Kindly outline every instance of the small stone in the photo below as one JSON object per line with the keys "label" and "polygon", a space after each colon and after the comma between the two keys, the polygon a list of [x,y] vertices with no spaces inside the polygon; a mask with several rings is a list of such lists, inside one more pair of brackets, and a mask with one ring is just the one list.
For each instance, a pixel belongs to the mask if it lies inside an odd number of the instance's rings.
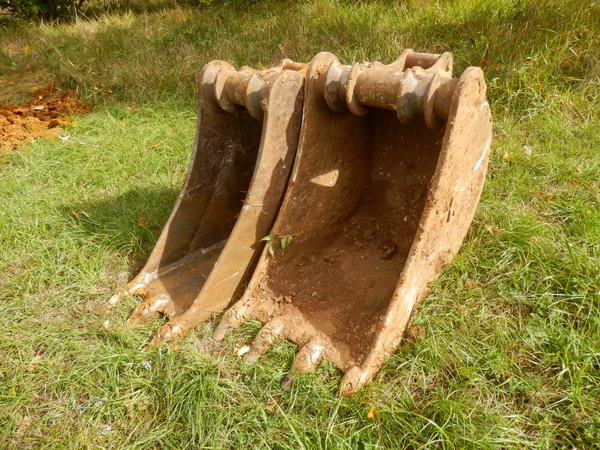
{"label": "small stone", "polygon": [[234,354],[241,357],[242,356],[249,352],[250,348],[248,345],[247,345],[240,347],[236,347],[234,350]]}

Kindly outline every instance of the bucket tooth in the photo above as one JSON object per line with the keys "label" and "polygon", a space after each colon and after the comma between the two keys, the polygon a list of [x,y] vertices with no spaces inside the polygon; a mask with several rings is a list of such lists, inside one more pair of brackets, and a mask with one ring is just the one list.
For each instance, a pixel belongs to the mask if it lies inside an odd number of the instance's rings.
{"label": "bucket tooth", "polygon": [[251,364],[255,363],[259,356],[267,352],[268,350],[274,342],[283,337],[283,335],[285,324],[285,319],[282,317],[277,317],[270,321],[263,326],[252,343],[248,352],[244,357],[244,362],[247,364]]}
{"label": "bucket tooth", "polygon": [[118,290],[106,306],[111,309],[125,295],[138,294],[144,298],[128,321],[132,325],[147,322],[158,314],[165,314],[172,322],[161,328],[154,337],[152,343],[181,337],[194,326],[227,307],[236,290],[242,286],[264,243],[259,240],[268,233],[277,215],[296,152],[302,114],[304,76],[301,72],[307,66],[286,60],[278,67],[260,72],[247,67],[237,71],[226,62],[214,61],[204,67],[198,79],[198,121],[193,154],[186,181],[173,210],[144,268],[125,288]]}
{"label": "bucket tooth", "polygon": [[257,319],[265,323],[276,323],[278,333],[302,347],[292,370],[307,371],[324,359],[333,362],[345,375],[339,388],[342,395],[356,392],[373,378],[387,358],[396,350],[417,307],[459,249],[472,220],[485,181],[491,140],[491,114],[485,98],[486,86],[481,68],[468,68],[458,79],[452,78],[452,55],[430,55],[407,50],[393,64],[342,65],[332,53],[321,53],[312,60],[306,72],[303,119],[298,150],[282,206],[244,295],[222,318],[214,337],[221,340],[229,328],[239,326],[244,320]]}
{"label": "bucket tooth", "polygon": [[319,338],[314,338],[302,346],[297,353],[293,363],[292,370],[293,372],[302,374],[314,371],[323,359],[323,352],[327,345]]}

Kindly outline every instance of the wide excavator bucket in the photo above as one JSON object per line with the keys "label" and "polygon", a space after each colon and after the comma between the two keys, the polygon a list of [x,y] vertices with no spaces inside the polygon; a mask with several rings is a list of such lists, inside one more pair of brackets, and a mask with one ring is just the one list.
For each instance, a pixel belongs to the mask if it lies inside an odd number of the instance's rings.
{"label": "wide excavator bucket", "polygon": [[[214,335],[220,341],[229,328],[238,326],[247,319],[257,319],[264,324],[243,359],[252,364],[276,339],[286,338],[300,345],[292,370],[305,373],[326,358],[345,373],[340,389],[343,394],[353,393],[369,382],[392,352],[396,350],[419,303],[459,249],[472,220],[485,181],[491,140],[491,119],[483,73],[479,68],[468,68],[458,79],[452,78],[452,56],[447,53],[440,55],[421,54],[406,50],[395,63],[343,66],[331,53],[321,53],[313,59],[306,74],[303,118],[299,146],[285,197],[274,226],[248,286],[242,298],[225,313]],[[177,317],[162,329],[182,331],[187,326]]]}
{"label": "wide excavator bucket", "polygon": [[172,319],[188,312],[190,327],[223,310],[230,302],[235,291],[241,286],[263,244],[260,239],[269,232],[277,215],[296,152],[302,115],[304,77],[301,71],[303,67],[286,60],[278,67],[263,72],[243,67],[239,72],[223,61],[213,61],[204,67],[198,79],[199,103],[198,123],[193,154],[186,182],[177,200],[173,211],[142,271],[124,288],[117,291],[106,307],[111,308],[125,295],[141,295],[145,300],[138,305],[128,323],[135,324],[147,322],[160,312]]}

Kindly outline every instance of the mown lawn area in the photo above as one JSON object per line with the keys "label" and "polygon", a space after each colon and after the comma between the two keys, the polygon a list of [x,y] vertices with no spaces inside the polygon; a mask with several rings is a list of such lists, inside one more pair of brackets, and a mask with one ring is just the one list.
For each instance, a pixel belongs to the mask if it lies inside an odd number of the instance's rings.
{"label": "mown lawn area", "polygon": [[[600,448],[600,2],[559,0],[253,1],[172,2],[132,0],[86,11],[72,22],[55,24],[6,20],[0,27],[0,103],[26,101],[32,88],[54,81],[97,105],[92,113],[77,118],[58,140],[39,139],[18,150],[0,155],[0,448],[15,449],[222,449]],[[494,138],[488,179],[472,228],[458,256],[421,307],[413,323],[423,331],[388,361],[370,386],[350,398],[339,398],[335,391],[342,375],[328,363],[312,374],[296,378],[289,392],[281,387],[297,348],[283,341],[256,365],[248,368],[231,352],[234,344],[246,344],[259,328],[257,323],[246,324],[220,345],[211,340],[215,322],[200,326],[175,350],[165,347],[142,352],[156,323],[132,329],[124,324],[136,301],[131,297],[107,314],[100,312],[125,270],[129,279],[141,268],[169,214],[184,179],[192,147],[196,117],[194,81],[203,64],[213,59],[264,68],[285,56],[306,63],[319,51],[332,51],[344,62],[395,59],[403,49],[454,53],[456,75],[471,65],[484,68],[494,121]]]}

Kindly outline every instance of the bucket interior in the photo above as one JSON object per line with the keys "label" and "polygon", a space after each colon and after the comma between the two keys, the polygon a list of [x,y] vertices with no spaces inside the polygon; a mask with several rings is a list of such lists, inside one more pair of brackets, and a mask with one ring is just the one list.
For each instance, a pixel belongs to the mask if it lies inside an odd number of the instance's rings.
{"label": "bucket interior", "polygon": [[[265,281],[270,291],[293,305],[318,330],[333,340],[341,353],[358,364],[364,359],[389,304],[416,233],[426,200],[429,184],[434,174],[440,153],[444,130],[429,130],[422,119],[408,125],[400,124],[394,111],[374,109],[367,116],[352,118],[347,130],[361,129],[363,134],[368,130],[366,138],[348,141],[334,137],[306,139],[305,145],[339,146],[334,152],[327,151],[331,165],[321,172],[339,171],[338,179],[345,178],[347,182],[319,182],[319,177],[312,176],[308,183],[320,183],[316,192],[313,185],[307,189],[315,198],[296,196],[295,201],[314,205],[316,217],[295,223],[287,221],[281,225],[282,235],[294,234],[292,245],[272,258]],[[350,188],[353,180],[363,186]],[[337,114],[332,122],[342,123]],[[308,222],[324,225],[307,227]],[[318,156],[321,150],[313,149]]]}
{"label": "bucket interior", "polygon": [[146,286],[147,296],[154,297],[167,294],[176,310],[171,316],[186,310],[198,295],[220,254],[237,220],[252,179],[259,151],[262,123],[251,117],[247,110],[239,108],[232,114],[211,108],[201,112],[196,139],[196,145],[186,183],[182,191],[177,205],[162,235],[155,251],[160,252],[155,280]]}

